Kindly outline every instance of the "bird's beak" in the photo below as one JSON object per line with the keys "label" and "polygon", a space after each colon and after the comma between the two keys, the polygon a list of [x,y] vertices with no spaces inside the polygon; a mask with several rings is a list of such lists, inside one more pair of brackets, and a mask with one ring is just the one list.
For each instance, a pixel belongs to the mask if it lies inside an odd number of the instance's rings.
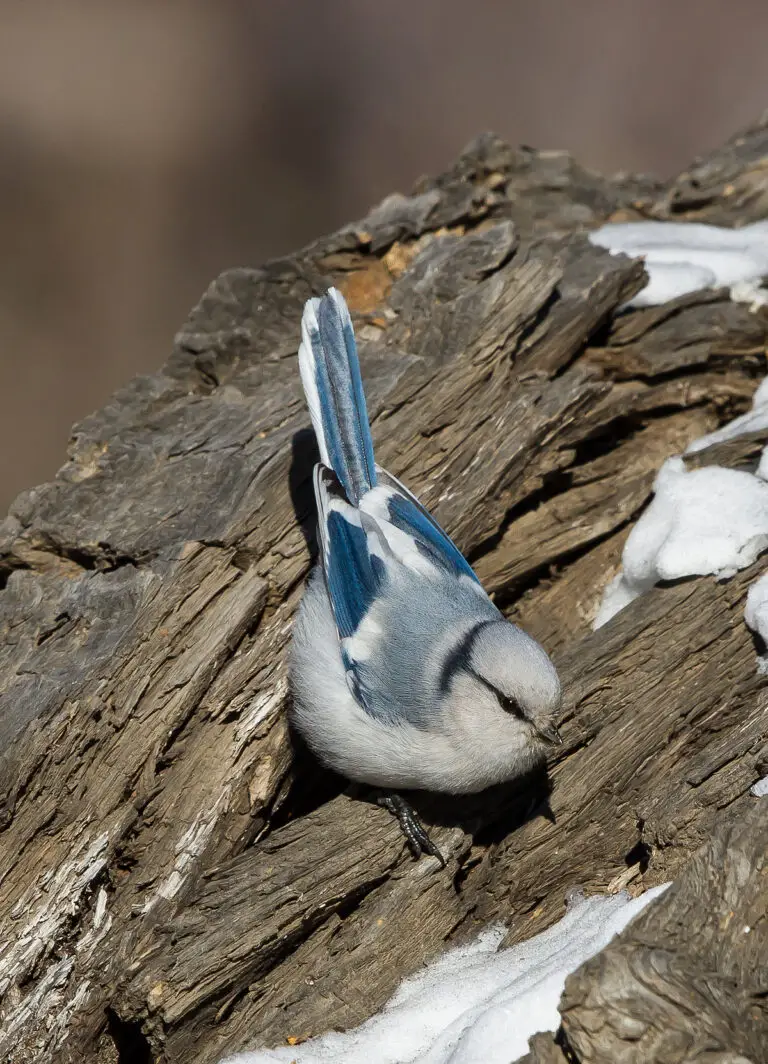
{"label": "bird's beak", "polygon": [[549,725],[545,727],[537,727],[536,729],[539,735],[547,742],[553,745],[561,745],[563,741],[557,729],[554,725]]}

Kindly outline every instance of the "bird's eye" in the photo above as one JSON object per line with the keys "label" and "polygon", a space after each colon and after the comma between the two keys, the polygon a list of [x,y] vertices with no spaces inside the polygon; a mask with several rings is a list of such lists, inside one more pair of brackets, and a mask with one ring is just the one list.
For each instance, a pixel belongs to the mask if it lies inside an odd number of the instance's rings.
{"label": "bird's eye", "polygon": [[500,691],[496,691],[500,707],[506,712],[521,720],[525,720],[525,714],[517,701],[504,695]]}

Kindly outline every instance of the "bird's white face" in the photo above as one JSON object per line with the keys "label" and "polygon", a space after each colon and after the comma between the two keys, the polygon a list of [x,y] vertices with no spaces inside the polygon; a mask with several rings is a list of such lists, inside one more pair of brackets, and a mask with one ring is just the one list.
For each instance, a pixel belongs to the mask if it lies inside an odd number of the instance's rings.
{"label": "bird's white face", "polygon": [[454,752],[450,773],[451,785],[441,788],[456,793],[475,793],[488,787],[526,774],[544,761],[546,754],[546,743],[528,721],[504,709],[493,691],[471,674],[463,670],[457,672],[444,705],[445,712],[441,720],[441,730]]}
{"label": "bird's white face", "polygon": [[455,752],[452,771],[452,792],[475,792],[525,774],[545,759],[548,747],[560,741],[556,728],[556,718],[561,702],[560,682],[553,665],[541,647],[518,629],[504,621],[484,626],[473,641],[468,657],[454,672],[445,698],[441,729]]}
{"label": "bird's white face", "polygon": [[556,743],[560,741],[556,728],[556,717],[561,705],[562,697],[560,681],[552,662],[540,645],[514,625],[501,621],[483,628],[473,643],[467,670],[475,688],[475,700],[490,713],[492,709],[530,734],[532,740],[544,743]]}

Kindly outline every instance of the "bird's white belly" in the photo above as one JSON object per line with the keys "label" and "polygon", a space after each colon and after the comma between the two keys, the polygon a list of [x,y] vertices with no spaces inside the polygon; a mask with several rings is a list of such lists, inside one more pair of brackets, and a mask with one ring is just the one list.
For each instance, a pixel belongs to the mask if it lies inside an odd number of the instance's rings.
{"label": "bird's white belly", "polygon": [[329,689],[316,690],[313,696],[295,692],[292,721],[315,754],[324,764],[350,779],[390,789],[422,789],[446,793],[472,793],[521,774],[521,748],[501,749],[491,739],[479,744],[461,736],[452,737],[421,729],[407,723],[394,724],[381,722],[370,716],[360,707],[346,687],[343,692],[336,689],[332,702]]}

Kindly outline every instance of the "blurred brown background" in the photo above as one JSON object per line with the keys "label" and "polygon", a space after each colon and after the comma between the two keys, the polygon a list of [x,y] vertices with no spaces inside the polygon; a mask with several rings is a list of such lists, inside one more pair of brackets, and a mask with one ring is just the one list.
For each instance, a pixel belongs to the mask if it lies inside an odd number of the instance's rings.
{"label": "blurred brown background", "polygon": [[71,423],[105,401],[112,389],[163,362],[177,327],[210,279],[225,266],[260,263],[353,219],[391,190],[407,191],[419,174],[443,170],[472,136],[489,127],[513,142],[570,149],[586,164],[602,170],[633,169],[669,175],[768,108],[768,5],[762,0],[578,0],[230,0],[12,0],[0,0],[0,359],[3,381],[0,427],[0,510],[21,489],[51,477],[63,460]]}

